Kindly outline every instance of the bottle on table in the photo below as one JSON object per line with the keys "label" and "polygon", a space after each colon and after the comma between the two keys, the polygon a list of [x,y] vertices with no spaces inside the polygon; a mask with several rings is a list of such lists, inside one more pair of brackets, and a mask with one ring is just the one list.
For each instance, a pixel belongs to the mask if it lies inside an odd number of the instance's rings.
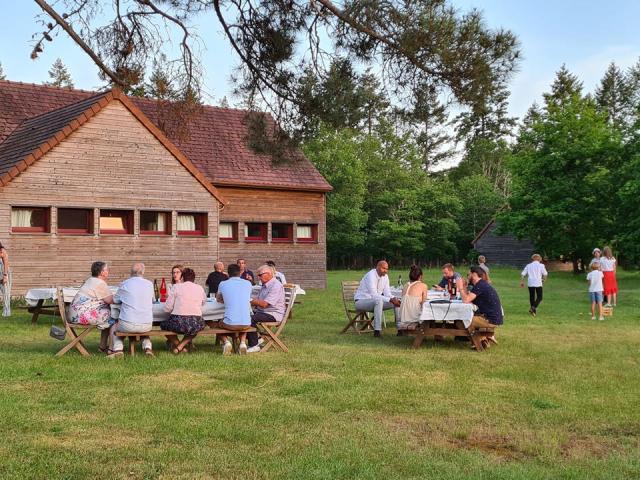
{"label": "bottle on table", "polygon": [[161,279],[161,283],[159,291],[160,295],[160,302],[166,302],[167,298],[167,290],[165,278],[164,277]]}
{"label": "bottle on table", "polygon": [[399,275],[397,285],[398,288],[401,289],[403,288],[403,284],[401,275]]}
{"label": "bottle on table", "polygon": [[160,296],[158,284],[157,279],[154,278],[154,301],[159,301]]}

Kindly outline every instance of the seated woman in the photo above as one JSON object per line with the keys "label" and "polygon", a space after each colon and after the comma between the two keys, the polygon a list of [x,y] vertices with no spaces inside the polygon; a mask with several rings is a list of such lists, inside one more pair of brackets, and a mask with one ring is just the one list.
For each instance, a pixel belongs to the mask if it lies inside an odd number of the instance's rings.
{"label": "seated woman", "polygon": [[175,355],[187,350],[186,346],[204,327],[204,323],[202,317],[202,307],[206,301],[206,296],[203,288],[194,282],[196,277],[195,272],[190,268],[184,268],[182,271],[182,283],[176,283],[170,292],[164,307],[165,312],[170,313],[169,318],[161,323],[162,330],[169,331],[184,335],[182,340],[178,341],[177,335],[169,338],[173,348],[172,350]]}
{"label": "seated woman", "polygon": [[172,266],[171,280],[171,284],[170,282],[168,289],[168,293],[172,293],[171,292],[176,284],[184,282],[183,281],[182,272],[184,268],[184,266],[179,264]]}
{"label": "seated woman", "polygon": [[109,330],[110,324],[112,323],[111,316],[110,304],[114,303],[113,296],[106,282],[109,275],[109,270],[106,262],[96,261],[91,266],[91,277],[85,281],[73,299],[69,308],[70,312],[70,322],[85,325],[96,325],[101,330],[100,351],[107,353],[108,348]]}
{"label": "seated woman", "polygon": [[419,322],[423,303],[427,300],[428,290],[428,286],[422,281],[423,275],[421,268],[416,265],[412,265],[409,274],[410,283],[405,286],[403,290],[400,308],[400,320],[399,327],[405,329],[410,326],[414,325]]}

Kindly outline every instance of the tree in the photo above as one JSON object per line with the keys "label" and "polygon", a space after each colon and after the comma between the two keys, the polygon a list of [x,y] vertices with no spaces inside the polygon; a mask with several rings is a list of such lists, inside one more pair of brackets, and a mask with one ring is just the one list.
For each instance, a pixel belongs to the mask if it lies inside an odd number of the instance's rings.
{"label": "tree", "polygon": [[463,108],[481,103],[494,84],[502,82],[511,75],[520,57],[518,42],[510,31],[488,28],[481,13],[475,9],[462,14],[446,0],[426,0],[418,2],[398,2],[394,0],[345,0],[339,5],[329,0],[282,0],[264,1],[242,0],[177,0],[169,2],[158,0],[122,0],[114,3],[104,0],[62,0],[54,5],[45,0],[35,0],[45,13],[43,23],[45,28],[31,55],[37,57],[54,33],[62,29],[86,52],[110,82],[123,88],[139,83],[146,65],[163,52],[174,52],[171,34],[178,35],[180,80],[179,91],[198,90],[201,69],[192,45],[198,41],[191,26],[203,15],[214,15],[226,38],[239,59],[239,67],[235,76],[237,92],[256,105],[269,108],[281,125],[292,127],[304,91],[297,80],[306,72],[313,71],[321,79],[328,78],[327,69],[339,55],[348,58],[355,64],[372,67],[379,84],[386,86],[395,98],[403,99],[419,85],[428,81]]}
{"label": "tree", "polygon": [[45,82],[46,85],[55,87],[72,89],[74,85],[70,74],[60,58],[57,58],[48,72],[50,80],[49,82]]}
{"label": "tree", "polygon": [[599,107],[606,115],[609,122],[616,128],[621,130],[627,127],[630,119],[631,108],[627,82],[625,76],[621,70],[612,62],[605,73],[595,93],[595,99]]}
{"label": "tree", "polygon": [[572,260],[577,272],[579,259],[588,259],[592,248],[613,237],[613,223],[615,219],[615,207],[612,202],[615,197],[615,177],[612,173],[618,168],[621,151],[621,138],[607,122],[607,116],[600,112],[592,98],[581,96],[578,81],[563,68],[556,77],[550,94],[545,94],[545,109],[538,115],[531,115],[526,129],[519,135],[524,147],[518,149],[511,163],[512,189],[508,204],[510,208],[499,215],[502,229],[514,233],[519,237],[531,239],[542,252],[553,257],[562,255]]}
{"label": "tree", "polygon": [[5,80],[6,78],[2,67],[2,63],[0,61],[0,80]]}

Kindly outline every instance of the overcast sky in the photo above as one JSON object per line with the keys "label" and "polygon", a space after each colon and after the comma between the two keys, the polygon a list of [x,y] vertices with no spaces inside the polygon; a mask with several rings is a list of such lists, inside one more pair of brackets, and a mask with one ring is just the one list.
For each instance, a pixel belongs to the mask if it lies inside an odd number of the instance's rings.
{"label": "overcast sky", "polygon": [[[510,29],[519,37],[524,58],[511,83],[510,113],[521,118],[533,101],[539,101],[542,93],[548,89],[555,72],[563,63],[584,82],[587,91],[593,90],[610,62],[614,61],[624,69],[635,63],[640,56],[640,39],[637,22],[640,17],[640,1],[634,0],[481,0],[456,0],[452,2],[463,11],[474,7],[483,10],[489,27]],[[40,29],[33,18],[40,10],[34,2],[22,0],[13,2],[12,6],[5,6],[0,37],[0,61],[9,80],[39,83],[48,80],[47,71],[58,56],[68,67],[77,88],[93,89],[101,85],[96,68],[82,51],[61,34],[55,40],[36,61],[30,60],[31,35]],[[229,75],[234,63],[234,56],[221,34],[212,13],[199,22],[198,26],[206,47],[204,54],[204,66],[206,70],[205,99],[206,103],[216,103],[230,91]]]}

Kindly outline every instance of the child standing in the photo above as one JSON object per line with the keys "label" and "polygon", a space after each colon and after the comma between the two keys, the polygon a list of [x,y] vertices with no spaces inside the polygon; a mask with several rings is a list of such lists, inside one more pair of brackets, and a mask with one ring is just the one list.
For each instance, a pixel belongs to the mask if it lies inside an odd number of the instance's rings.
{"label": "child standing", "polygon": [[589,284],[589,294],[591,305],[592,320],[596,320],[595,313],[596,304],[598,305],[599,313],[599,321],[604,321],[603,310],[603,279],[604,275],[602,271],[600,271],[600,264],[594,261],[591,265],[591,271],[587,276],[587,280]]}

